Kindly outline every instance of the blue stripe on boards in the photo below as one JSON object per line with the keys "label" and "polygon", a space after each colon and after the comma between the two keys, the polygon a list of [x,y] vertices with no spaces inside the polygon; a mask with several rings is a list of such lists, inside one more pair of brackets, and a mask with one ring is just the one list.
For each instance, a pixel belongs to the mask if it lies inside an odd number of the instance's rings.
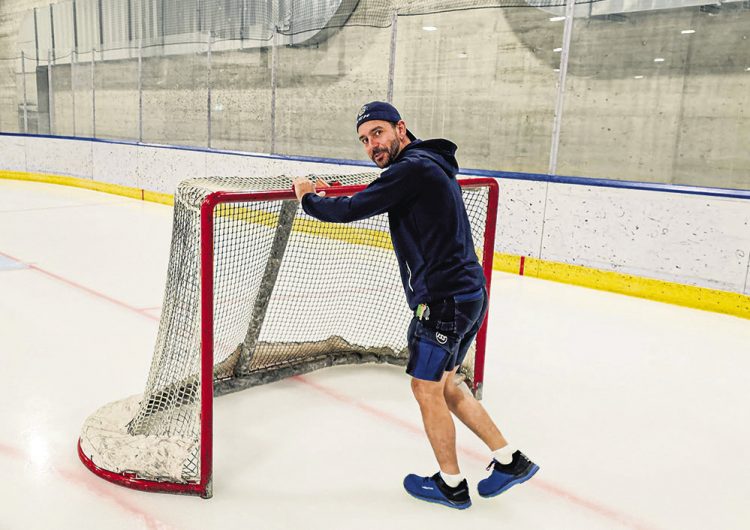
{"label": "blue stripe on boards", "polygon": [[[750,199],[750,190],[680,185],[571,176],[563,176],[542,174],[475,169],[464,169],[459,173],[464,176],[482,176],[503,179],[558,183],[584,186],[626,189],[705,196]],[[266,154],[227,150],[221,150],[198,147],[143,143],[135,141],[80,137],[8,133],[0,132],[0,136],[24,137],[58,139],[116,144],[219,154],[226,154],[256,158],[349,166],[359,166],[377,170],[376,166],[371,161],[305,156]]]}

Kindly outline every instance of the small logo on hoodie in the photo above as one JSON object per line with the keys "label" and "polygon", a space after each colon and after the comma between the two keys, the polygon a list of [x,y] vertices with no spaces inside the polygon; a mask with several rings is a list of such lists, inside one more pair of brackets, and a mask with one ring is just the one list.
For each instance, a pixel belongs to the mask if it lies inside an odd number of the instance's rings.
{"label": "small logo on hoodie", "polygon": [[439,332],[436,332],[435,336],[438,343],[442,345],[446,343],[447,341],[447,337]]}

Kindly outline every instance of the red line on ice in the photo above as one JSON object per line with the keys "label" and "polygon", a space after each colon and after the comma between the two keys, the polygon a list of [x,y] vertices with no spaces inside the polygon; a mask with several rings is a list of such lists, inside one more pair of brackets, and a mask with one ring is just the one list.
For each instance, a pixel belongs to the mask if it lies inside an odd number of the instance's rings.
{"label": "red line on ice", "polygon": [[38,272],[94,296],[105,300],[120,307],[133,311],[143,316],[152,320],[158,321],[160,319],[150,314],[145,310],[139,309],[107,295],[47,270],[30,263],[25,262],[6,253],[0,252],[1,255],[7,258],[23,264],[30,269]]}
{"label": "red line on ice", "polygon": [[[174,530],[174,527],[162,521],[123,498],[105,482],[87,473],[83,473],[83,468],[80,473],[49,465],[49,470],[57,474],[65,480],[78,486],[90,490],[98,496],[109,500],[128,513],[139,518],[148,530]],[[0,442],[0,453],[28,464],[34,463],[23,451],[15,447]]]}
{"label": "red line on ice", "polygon": [[[535,477],[527,483],[540,489],[545,492],[625,526],[633,530],[655,530],[654,528],[638,521],[632,517],[596,502],[584,498],[542,479]],[[424,436],[424,430],[410,422],[397,417],[391,414],[368,405],[319,383],[313,381],[303,376],[293,376],[292,379],[345,404],[363,411],[389,423],[394,424],[413,434]],[[456,446],[459,452],[476,461],[487,463],[489,459],[488,455],[462,446]]]}

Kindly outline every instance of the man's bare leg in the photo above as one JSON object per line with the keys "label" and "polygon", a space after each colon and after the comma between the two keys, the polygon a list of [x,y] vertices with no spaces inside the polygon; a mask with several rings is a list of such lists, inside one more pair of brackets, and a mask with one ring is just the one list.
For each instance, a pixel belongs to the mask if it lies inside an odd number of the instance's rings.
{"label": "man's bare leg", "polygon": [[460,474],[456,452],[456,432],[451,412],[446,401],[445,391],[446,380],[453,375],[447,371],[441,380],[436,382],[428,381],[412,378],[411,386],[415,397],[419,405],[425,430],[441,471],[450,475]]}
{"label": "man's bare leg", "polygon": [[458,368],[456,368],[442,379],[444,398],[448,408],[453,414],[488,446],[491,451],[495,451],[507,445],[507,441],[479,401],[474,398],[463,385],[456,385],[454,381],[455,375]]}
{"label": "man's bare leg", "polygon": [[465,509],[472,506],[467,481],[460,473],[456,453],[456,434],[453,418],[445,400],[444,392],[445,380],[450,374],[445,373],[440,381],[429,381],[412,378],[412,390],[419,405],[426,433],[440,468],[440,472],[428,477],[410,474],[404,478],[404,487],[409,494],[419,499],[444,505],[458,509]]}

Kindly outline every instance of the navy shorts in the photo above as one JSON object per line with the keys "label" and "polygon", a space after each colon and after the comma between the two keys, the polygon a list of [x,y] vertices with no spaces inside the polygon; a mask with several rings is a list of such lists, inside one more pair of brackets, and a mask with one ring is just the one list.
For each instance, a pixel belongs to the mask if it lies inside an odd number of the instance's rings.
{"label": "navy shorts", "polygon": [[414,315],[408,330],[408,339],[409,357],[406,372],[414,378],[430,381],[440,381],[445,372],[451,371],[462,363],[471,344],[475,338],[484,319],[487,309],[487,294],[485,288],[470,293],[458,295],[429,304],[429,318],[420,320]]}

